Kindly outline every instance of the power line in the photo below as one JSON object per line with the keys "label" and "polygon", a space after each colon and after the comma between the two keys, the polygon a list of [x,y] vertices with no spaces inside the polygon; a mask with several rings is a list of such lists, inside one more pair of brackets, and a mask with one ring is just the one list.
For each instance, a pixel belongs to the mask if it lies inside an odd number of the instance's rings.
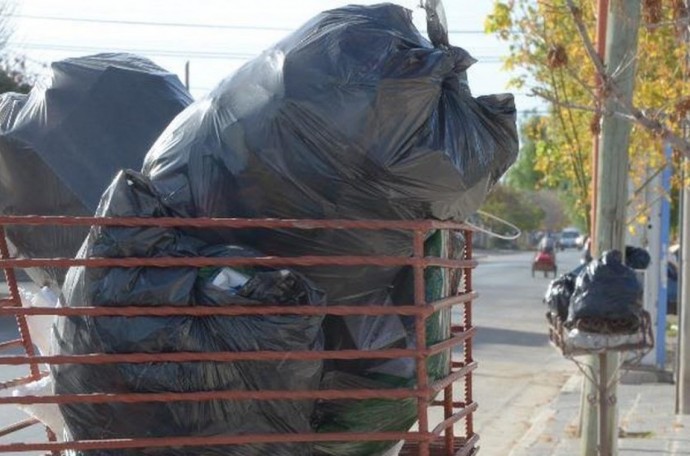
{"label": "power line", "polygon": [[217,59],[246,60],[257,56],[259,54],[247,53],[216,51],[218,52],[206,51],[188,51],[157,49],[149,49],[114,47],[104,46],[104,47],[72,45],[41,43],[18,43],[16,46],[33,50],[52,51],[87,52],[99,53],[102,52],[120,52],[137,53],[167,57],[192,57],[204,59]]}
{"label": "power line", "polygon": [[[274,31],[287,32],[292,32],[296,30],[295,28],[231,24],[211,24],[193,23],[126,20],[98,18],[75,17],[59,16],[34,15],[14,14],[0,14],[0,17],[6,17],[36,20],[46,20],[76,22],[144,26],[175,27],[215,29],[238,30]],[[448,31],[449,34],[478,34],[492,36],[481,30],[469,30],[453,29]]]}
{"label": "power line", "polygon": [[21,14],[5,14],[0,16],[36,20],[51,20],[56,21],[79,22],[126,25],[149,26],[172,27],[200,28],[213,29],[246,30],[257,30],[274,31],[291,32],[296,29],[284,27],[251,26],[239,25],[205,24],[197,23],[163,22],[127,20],[104,19],[98,18],[84,18],[57,16],[23,15]]}
{"label": "power line", "polygon": [[[16,46],[26,49],[47,51],[88,52],[96,53],[103,52],[124,52],[137,53],[167,57],[181,57],[205,59],[218,59],[245,60],[253,58],[261,53],[244,53],[238,52],[216,51],[175,50],[159,49],[125,48],[116,46],[91,46],[60,44],[24,42],[26,43],[16,43]],[[502,63],[501,56],[477,56],[478,64],[491,64]]]}

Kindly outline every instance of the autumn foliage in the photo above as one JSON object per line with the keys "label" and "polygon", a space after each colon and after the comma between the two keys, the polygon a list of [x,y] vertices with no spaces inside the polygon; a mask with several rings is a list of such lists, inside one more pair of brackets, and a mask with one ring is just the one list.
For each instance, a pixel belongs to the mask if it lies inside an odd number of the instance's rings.
{"label": "autumn foliage", "polygon": [[[600,130],[596,70],[578,34],[572,12],[568,10],[565,0],[500,0],[495,2],[493,12],[486,20],[485,29],[510,44],[510,54],[505,57],[504,67],[519,75],[511,81],[513,88],[530,91],[544,99],[548,106],[548,114],[539,118],[538,136],[531,138],[536,144],[533,166],[541,177],[537,186],[560,189],[568,195],[572,210],[585,225],[589,222],[593,140]],[[684,36],[688,15],[682,0],[643,0],[643,23],[640,30],[637,55],[631,55],[626,64],[636,66],[634,104],[646,114],[680,135],[686,116],[690,111],[690,86],[688,82],[688,46]],[[634,188],[643,185],[649,175],[665,164],[662,142],[656,133],[634,126],[630,146],[630,176]],[[596,37],[595,0],[583,0],[578,3],[578,13],[588,28],[590,37]]]}

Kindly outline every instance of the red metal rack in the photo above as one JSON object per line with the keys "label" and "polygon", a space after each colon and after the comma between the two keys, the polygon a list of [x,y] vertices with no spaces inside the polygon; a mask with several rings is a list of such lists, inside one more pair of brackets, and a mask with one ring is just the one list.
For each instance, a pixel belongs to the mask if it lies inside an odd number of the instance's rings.
{"label": "red metal rack", "polygon": [[[477,405],[472,396],[472,373],[478,366],[472,355],[472,303],[478,294],[472,289],[472,270],[477,264],[472,258],[472,230],[464,224],[434,221],[224,219],[52,217],[18,216],[0,218],[0,268],[4,270],[8,291],[7,296],[0,296],[0,317],[15,316],[21,337],[0,342],[0,365],[26,366],[30,375],[0,383],[0,389],[9,389],[41,379],[41,365],[87,363],[94,364],[198,361],[356,359],[375,359],[414,358],[416,362],[416,386],[409,388],[373,390],[259,391],[235,390],[210,392],[65,395],[0,397],[0,405],[19,404],[90,402],[140,402],[163,401],[260,400],[404,398],[417,398],[417,430],[405,432],[383,432],[227,435],[214,437],[182,436],[161,438],[72,441],[59,442],[51,429],[46,428],[48,438],[43,441],[11,441],[17,431],[42,424],[34,419],[28,419],[0,430],[0,453],[34,452],[38,451],[56,454],[69,449],[75,450],[228,445],[269,442],[357,441],[406,441],[400,455],[443,456],[471,455],[477,452],[478,435],[474,432],[473,415]],[[239,266],[336,266],[408,266],[414,269],[415,302],[401,306],[353,306],[335,305],[320,307],[239,306],[225,307],[22,307],[15,269],[34,267],[110,267]],[[143,353],[40,356],[35,352],[25,318],[30,315],[88,316],[257,315],[396,315],[415,316],[416,348],[363,351],[352,350],[309,352],[234,352],[149,354]],[[25,226],[30,225],[69,226],[152,226],[237,229],[251,228],[309,230],[403,230],[412,233],[414,254],[410,257],[374,256],[322,256],[234,258],[42,258],[15,258],[10,255],[5,237],[4,226]],[[425,302],[424,269],[432,266],[462,273],[463,283],[450,297],[434,302]],[[465,239],[463,257],[459,260],[424,256],[424,240],[431,230],[460,231]],[[453,309],[456,321],[446,339],[428,347],[426,343],[426,319],[441,309]],[[440,380],[430,382],[427,373],[427,358],[450,349],[459,358],[450,361],[449,374]],[[23,348],[24,354],[2,354],[19,347]],[[435,418],[434,408],[442,409],[442,418]]]}

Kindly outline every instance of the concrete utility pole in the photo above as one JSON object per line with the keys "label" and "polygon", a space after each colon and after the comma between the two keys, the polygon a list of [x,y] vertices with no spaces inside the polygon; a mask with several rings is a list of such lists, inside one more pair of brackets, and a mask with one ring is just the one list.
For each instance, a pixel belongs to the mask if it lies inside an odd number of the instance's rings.
{"label": "concrete utility pole", "polygon": [[[624,252],[628,177],[628,150],[631,125],[628,121],[605,114],[602,123],[598,173],[595,177],[598,189],[597,196],[597,212],[593,250],[596,256],[607,250],[616,249]],[[612,456],[617,454],[617,437],[618,431],[616,398],[619,355],[615,353],[607,353],[590,360],[594,372],[598,373],[597,386],[590,381],[585,383],[585,393],[588,398],[597,397],[599,417],[594,402],[584,401],[581,451],[583,456]],[[631,101],[634,87],[635,62],[640,14],[640,2],[627,0],[609,0],[605,61],[609,83],[616,85],[620,94]],[[619,103],[609,94],[604,103],[606,112],[621,111]]]}
{"label": "concrete utility pole", "polygon": [[[690,262],[690,189],[687,185],[688,175],[683,171],[682,175],[683,179],[682,202],[681,208],[682,214],[681,247],[681,256],[679,272],[679,276],[681,291],[678,304],[679,326],[678,351],[679,349],[678,376],[676,385],[677,399],[677,412],[681,414],[690,414],[690,285],[690,281],[687,276],[688,266]],[[690,26],[685,26],[685,44],[690,43]],[[690,161],[686,157],[683,169],[687,171]],[[686,65],[690,64],[690,55],[686,55]],[[685,1],[686,8],[690,8],[690,0]],[[687,139],[688,128],[686,124],[686,137]]]}

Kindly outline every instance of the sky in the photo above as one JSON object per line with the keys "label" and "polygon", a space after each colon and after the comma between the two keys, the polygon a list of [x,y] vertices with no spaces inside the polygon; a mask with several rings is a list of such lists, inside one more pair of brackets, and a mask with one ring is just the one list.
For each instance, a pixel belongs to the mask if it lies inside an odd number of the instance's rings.
{"label": "sky", "polygon": [[[15,0],[14,9],[8,16],[13,32],[8,46],[11,52],[25,55],[31,63],[48,63],[65,58],[104,52],[132,52],[146,57],[185,80],[185,63],[189,62],[189,89],[195,98],[201,97],[243,64],[290,33],[319,12],[352,3],[375,4],[381,1],[359,0],[134,0]],[[507,82],[511,75],[501,69],[503,59],[507,54],[509,45],[483,33],[484,20],[495,0],[444,0],[451,44],[467,49],[478,61],[468,72],[470,86],[475,96],[508,91]],[[413,10],[415,23],[420,30],[425,30],[425,16],[417,0],[393,0],[392,2]],[[515,93],[518,112],[543,107],[541,102],[523,92]]]}

